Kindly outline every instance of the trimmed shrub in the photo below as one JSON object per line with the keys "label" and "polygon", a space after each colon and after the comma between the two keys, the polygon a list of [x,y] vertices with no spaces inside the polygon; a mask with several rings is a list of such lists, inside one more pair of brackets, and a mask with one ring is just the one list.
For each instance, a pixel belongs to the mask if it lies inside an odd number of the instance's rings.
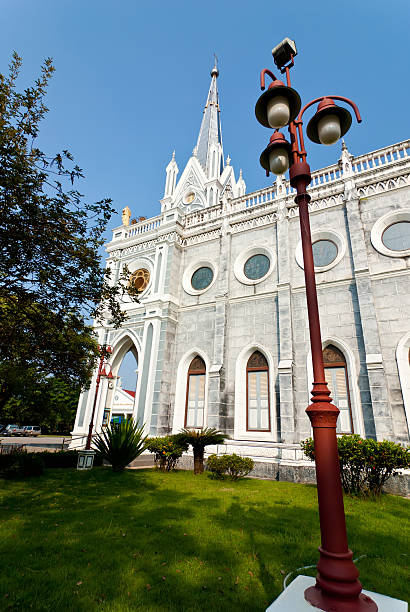
{"label": "trimmed shrub", "polygon": [[207,468],[211,473],[213,478],[223,479],[227,474],[230,479],[235,481],[249,474],[254,467],[254,460],[248,457],[242,457],[236,454],[218,456],[214,454],[208,458],[207,464]]}
{"label": "trimmed shrub", "polygon": [[[63,451],[59,451],[55,452],[43,451],[35,454],[42,458],[44,462],[46,468],[76,468],[78,459],[78,452],[75,450],[67,450]],[[102,465],[102,457],[98,454],[96,454],[94,460],[94,466],[98,466]]]}
{"label": "trimmed shrub", "polygon": [[2,460],[0,466],[0,476],[7,479],[21,478],[25,478],[33,476],[40,476],[44,470],[44,461],[35,453],[28,453],[22,450],[1,456]]}
{"label": "trimmed shrub", "polygon": [[113,471],[118,472],[124,471],[127,465],[130,463],[145,450],[147,437],[143,435],[143,426],[139,427],[132,419],[118,423],[114,423],[97,435],[94,442],[97,451],[102,459],[107,461],[111,464]]}
{"label": "trimmed shrub", "polygon": [[[344,435],[337,438],[342,484],[345,493],[355,495],[362,495],[367,494],[380,495],[387,479],[398,474],[398,470],[410,467],[410,448],[405,448],[398,444],[388,441],[378,442],[372,439],[363,439],[358,435]],[[309,438],[301,443],[302,450],[309,459],[314,460],[315,456],[313,439]]]}
{"label": "trimmed shrub", "polygon": [[[30,461],[32,457],[34,461],[34,464],[40,460],[45,468],[76,468],[78,458],[78,454],[76,450],[71,450],[52,452],[53,451],[27,452],[24,449],[6,454],[0,454],[0,475],[12,465],[16,466],[13,469],[18,471],[18,465],[25,461],[31,462]],[[97,466],[102,465],[102,457],[97,454],[94,460],[94,465]],[[23,455],[25,459],[20,459]]]}
{"label": "trimmed shrub", "polygon": [[178,461],[184,452],[188,450],[189,444],[183,439],[182,439],[180,434],[150,438],[146,441],[146,448],[154,455],[155,467],[163,471],[170,471],[175,469]]}
{"label": "trimmed shrub", "polygon": [[215,454],[211,454],[207,460],[206,469],[211,472],[211,477],[217,479],[224,479],[226,474],[225,461],[225,455],[219,456]]}

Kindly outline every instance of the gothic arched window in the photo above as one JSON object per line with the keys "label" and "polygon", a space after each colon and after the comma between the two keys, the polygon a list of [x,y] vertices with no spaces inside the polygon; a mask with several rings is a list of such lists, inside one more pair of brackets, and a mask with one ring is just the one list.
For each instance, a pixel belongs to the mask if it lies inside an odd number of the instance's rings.
{"label": "gothic arched window", "polygon": [[204,362],[201,357],[197,356],[192,360],[188,370],[187,383],[185,421],[185,427],[202,428],[204,423],[205,391],[205,387],[206,367]]}
{"label": "gothic arched window", "polygon": [[328,345],[323,351],[323,356],[325,373],[325,377],[329,387],[334,404],[339,408],[340,412],[338,419],[336,432],[339,434],[348,434],[353,433],[353,423],[351,405],[350,401],[348,377],[346,360],[342,352],[333,345]]}
{"label": "gothic arched window", "polygon": [[250,357],[247,363],[246,373],[247,383],[247,431],[271,431],[270,418],[269,378],[269,369],[267,361],[263,354],[256,350]]}

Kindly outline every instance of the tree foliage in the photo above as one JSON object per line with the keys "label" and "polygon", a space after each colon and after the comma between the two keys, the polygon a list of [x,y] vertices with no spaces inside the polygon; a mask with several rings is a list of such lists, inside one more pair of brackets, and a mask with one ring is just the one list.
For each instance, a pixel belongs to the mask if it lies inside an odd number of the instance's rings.
{"label": "tree foliage", "polygon": [[0,74],[0,379],[1,386],[0,410],[12,396],[13,381],[17,381],[22,373],[34,381],[49,373],[67,382],[85,384],[90,377],[98,351],[91,327],[85,322],[93,318],[110,318],[112,325],[119,326],[124,318],[118,299],[127,290],[128,270],[114,282],[110,270],[103,270],[99,253],[107,223],[114,211],[109,198],[91,204],[85,202],[73,183],[83,178],[83,172],[67,149],[49,157],[37,147],[40,124],[48,110],[43,101],[54,69],[52,59],[45,60],[35,84],[19,93],[16,86],[22,62],[21,58],[14,52],[8,76]]}
{"label": "tree foliage", "polygon": [[53,376],[37,379],[29,373],[20,373],[15,380],[9,381],[10,389],[10,397],[4,405],[1,417],[3,423],[17,423],[21,425],[41,425],[42,433],[70,433],[74,423],[80,390],[80,384],[75,386]]}

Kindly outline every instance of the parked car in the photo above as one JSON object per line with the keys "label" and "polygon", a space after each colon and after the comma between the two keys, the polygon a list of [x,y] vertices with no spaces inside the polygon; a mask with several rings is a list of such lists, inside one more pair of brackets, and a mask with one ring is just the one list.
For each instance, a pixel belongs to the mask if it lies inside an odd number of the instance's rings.
{"label": "parked car", "polygon": [[8,424],[5,429],[2,433],[2,435],[7,436],[11,436],[16,435],[16,432],[21,428],[16,424]]}
{"label": "parked car", "polygon": [[41,428],[38,426],[25,426],[17,433],[17,435],[32,436],[37,436],[41,434]]}

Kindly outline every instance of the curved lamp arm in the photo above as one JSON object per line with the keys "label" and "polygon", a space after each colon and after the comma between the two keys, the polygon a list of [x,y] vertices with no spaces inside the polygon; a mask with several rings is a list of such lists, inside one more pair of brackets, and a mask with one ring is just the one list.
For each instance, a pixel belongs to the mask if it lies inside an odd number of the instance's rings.
{"label": "curved lamp arm", "polygon": [[268,69],[264,69],[261,71],[260,78],[260,82],[261,90],[264,90],[265,88],[265,74],[267,74],[271,77],[272,81],[276,81],[277,80],[273,73]]}
{"label": "curved lamp arm", "polygon": [[302,121],[302,117],[305,111],[311,106],[316,103],[321,101],[326,98],[337,99],[345,102],[350,105],[353,109],[358,122],[359,124],[362,120],[359,110],[357,106],[354,102],[347,98],[341,96],[333,95],[326,95],[328,96],[323,96],[315,99],[310,102],[303,107],[294,123],[298,123]]}

